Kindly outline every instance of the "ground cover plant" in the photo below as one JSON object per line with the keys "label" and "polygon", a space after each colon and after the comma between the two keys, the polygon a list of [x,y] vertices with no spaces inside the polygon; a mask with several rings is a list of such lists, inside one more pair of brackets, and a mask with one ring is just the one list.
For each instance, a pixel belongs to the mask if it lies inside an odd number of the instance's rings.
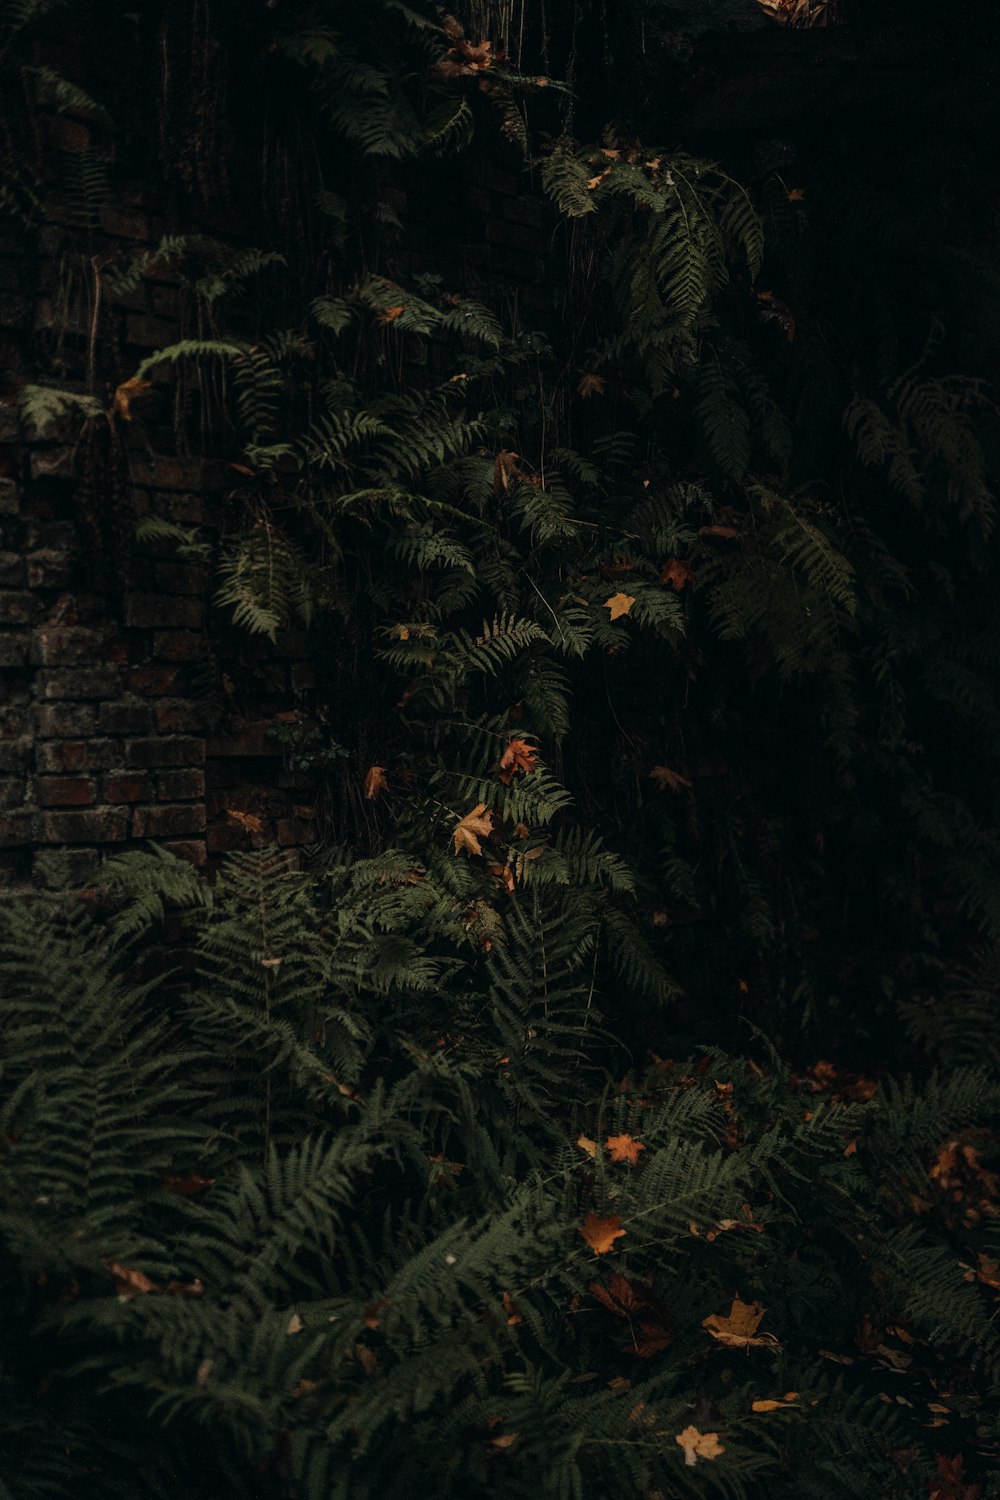
{"label": "ground cover plant", "polygon": [[[1000,936],[995,449],[988,329],[997,317],[992,217],[944,138],[859,143],[850,130],[703,155],[588,92],[571,7],[518,34],[502,6],[455,17],[423,2],[140,12],[95,5],[108,70],[94,99],[38,64],[34,40],[51,6],[11,5],[6,68],[54,108],[102,122],[74,183],[84,224],[124,162],[161,173],[184,203],[241,198],[254,235],[237,246],[200,228],[100,263],[110,288],[168,269],[184,287],[190,337],[59,399],[41,383],[18,393],[26,423],[78,420],[81,452],[124,463],[131,433],[168,410],[178,446],[226,462],[232,475],[218,532],[146,515],[130,540],[212,562],[219,622],[267,642],[291,624],[311,631],[320,685],[276,730],[316,774],[321,836],[303,864],[265,846],[230,855],[209,878],[156,849],[114,856],[88,891],[3,911],[1,1483],[9,1496],[456,1497],[883,1496],[978,1500],[997,1495],[1000,1264],[996,960]],[[515,173],[548,274],[545,306],[465,260],[471,197],[494,172]],[[9,129],[3,201],[30,230],[35,186]],[[160,130],[135,129],[136,87],[152,88]],[[115,69],[126,45],[154,71]],[[154,70],[183,54],[192,82]]]}

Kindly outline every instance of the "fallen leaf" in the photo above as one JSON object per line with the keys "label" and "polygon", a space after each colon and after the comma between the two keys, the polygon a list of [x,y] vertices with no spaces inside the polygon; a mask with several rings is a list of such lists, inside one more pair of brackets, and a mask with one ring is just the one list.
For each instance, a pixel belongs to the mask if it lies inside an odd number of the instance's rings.
{"label": "fallen leaf", "polygon": [[166,1175],[160,1183],[164,1190],[182,1197],[191,1197],[214,1185],[215,1179],[208,1179],[196,1174],[184,1177]]}
{"label": "fallen leaf", "polygon": [[804,200],[806,196],[806,191],[802,188],[792,188],[787,193],[787,200],[791,202],[799,202]]}
{"label": "fallen leaf", "polygon": [[159,1286],[143,1273],[123,1266],[116,1262],[104,1261],[105,1265],[115,1278],[117,1296],[124,1301],[131,1300],[138,1295],[159,1291]]}
{"label": "fallen leaf", "polygon": [[702,1434],[694,1425],[690,1425],[677,1435],[674,1440],[683,1448],[686,1466],[695,1466],[699,1459],[713,1460],[725,1451],[719,1441],[719,1434],[715,1432]]}
{"label": "fallen leaf", "polygon": [[379,1328],[379,1315],[382,1309],[391,1305],[389,1299],[381,1298],[371,1303],[363,1312],[363,1323],[366,1328],[373,1331]]}
{"label": "fallen leaf", "polygon": [[303,1378],[299,1380],[291,1392],[291,1396],[293,1400],[298,1400],[317,1388],[318,1382],[308,1380]]}
{"label": "fallen leaf", "polygon": [[373,799],[381,793],[389,789],[384,766],[374,765],[368,769],[364,779],[364,792],[367,799]]}
{"label": "fallen leaf", "polygon": [[610,618],[612,622],[623,616],[627,616],[635,602],[635,598],[624,593],[620,592],[612,596],[602,606],[610,611]]}
{"label": "fallen leaf", "polygon": [[501,1450],[509,1448],[517,1441],[519,1433],[509,1433],[491,1439],[490,1444],[494,1449]]}
{"label": "fallen leaf", "polygon": [[753,1401],[751,1409],[756,1413],[764,1413],[786,1408],[795,1404],[798,1398],[798,1392],[787,1392],[782,1398],[758,1400]]}
{"label": "fallen leaf", "polygon": [[721,539],[733,539],[739,536],[739,532],[734,527],[726,525],[707,525],[699,528],[699,535]]}
{"label": "fallen leaf", "polygon": [[510,739],[501,757],[499,767],[499,779],[505,785],[509,785],[514,775],[518,771],[528,774],[535,769],[537,761],[537,750],[522,739],[514,737]]}
{"label": "fallen leaf", "polygon": [[796,329],[796,321],[791,309],[771,292],[765,291],[758,293],[758,300],[762,305],[759,312],[761,321],[774,321],[784,332],[786,342],[790,343],[794,341]]}
{"label": "fallen leaf", "polygon": [[299,1314],[295,1311],[292,1315],[287,1324],[285,1329],[286,1335],[293,1335],[303,1330],[304,1324]]}
{"label": "fallen leaf", "polygon": [[512,895],[516,888],[515,877],[509,865],[492,864],[488,868],[491,875],[496,878],[506,893]]}
{"label": "fallen leaf", "polygon": [[481,855],[483,851],[479,839],[490,834],[493,827],[493,815],[485,803],[480,803],[462,818],[458,822],[452,832],[455,854],[464,852],[468,855]]}
{"label": "fallen leaf", "polygon": [[226,810],[228,818],[240,825],[246,831],[252,834],[259,834],[263,832],[263,822],[260,817],[242,810],[230,808]]}
{"label": "fallen leaf", "polygon": [[728,1347],[743,1348],[778,1345],[778,1341],[773,1334],[758,1335],[756,1331],[765,1311],[764,1306],[758,1301],[747,1304],[735,1297],[728,1315],[713,1314],[703,1320],[702,1324],[719,1343]]}
{"label": "fallen leaf", "polygon": [[214,1360],[210,1358],[203,1359],[197,1369],[195,1377],[195,1384],[200,1387],[205,1385],[214,1367]]}
{"label": "fallen leaf", "polygon": [[204,1285],[198,1277],[188,1284],[173,1279],[167,1283],[166,1292],[170,1295],[180,1296],[185,1299],[195,1299],[201,1297],[204,1292]]}
{"label": "fallen leaf", "polygon": [[672,792],[679,792],[692,787],[692,782],[681,774],[667,767],[660,765],[656,765],[649,771],[649,777],[656,783],[658,790],[668,790]]}
{"label": "fallen leaf", "polygon": [[507,1315],[507,1322],[508,1326],[516,1326],[523,1323],[523,1316],[518,1312],[516,1303],[507,1290],[502,1293],[502,1303],[504,1311]]}
{"label": "fallen leaf", "polygon": [[[606,378],[593,374],[586,374],[581,378],[576,391],[582,398],[586,399],[593,395],[603,395],[605,390]],[[597,178],[592,185],[601,180]]]}
{"label": "fallen leaf", "polygon": [[377,319],[380,323],[387,324],[394,322],[405,310],[405,305],[395,305],[384,309],[377,314]]}
{"label": "fallen leaf", "polygon": [[648,1358],[667,1347],[672,1340],[664,1312],[653,1294],[650,1283],[636,1283],[616,1272],[611,1272],[607,1288],[595,1281],[588,1289],[596,1299],[617,1317],[628,1322],[631,1335],[629,1352],[641,1358]]}
{"label": "fallen leaf", "polygon": [[681,591],[687,583],[693,581],[697,575],[687,562],[677,559],[670,559],[662,565],[659,580],[661,584],[669,584],[676,591]]}
{"label": "fallen leaf", "polygon": [[602,1217],[589,1210],[583,1224],[578,1230],[595,1254],[602,1255],[610,1252],[616,1239],[625,1235],[626,1231],[622,1228],[620,1218],[616,1215]]}
{"label": "fallen leaf", "polygon": [[135,400],[140,398],[151,389],[151,381],[131,377],[116,388],[112,402],[111,415],[129,422],[132,420],[131,403]]}
{"label": "fallen leaf", "polygon": [[611,1162],[615,1164],[623,1164],[638,1165],[639,1153],[646,1149],[644,1145],[628,1134],[621,1134],[607,1138],[606,1145]]}
{"label": "fallen leaf", "polygon": [[582,1132],[575,1142],[577,1147],[583,1151],[593,1159],[596,1158],[597,1145],[595,1141],[587,1137]]}
{"label": "fallen leaf", "polygon": [[359,1343],[354,1346],[354,1353],[366,1375],[371,1376],[377,1367],[378,1361],[375,1352],[367,1345]]}

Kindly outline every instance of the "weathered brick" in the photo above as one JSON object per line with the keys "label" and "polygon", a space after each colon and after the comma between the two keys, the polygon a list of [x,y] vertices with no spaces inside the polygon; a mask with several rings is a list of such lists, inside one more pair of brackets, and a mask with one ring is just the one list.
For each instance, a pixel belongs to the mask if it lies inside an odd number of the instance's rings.
{"label": "weathered brick", "polygon": [[96,710],[91,704],[61,703],[57,704],[36,705],[33,711],[35,730],[39,738],[78,738],[92,733],[96,725]]}
{"label": "weathered brick", "polygon": [[85,810],[43,813],[38,820],[38,841],[44,843],[77,843],[100,844],[124,841],[128,836],[128,813],[126,809],[110,808],[93,808]]}
{"label": "weathered brick", "polygon": [[130,691],[145,696],[161,696],[170,692],[173,688],[179,674],[179,668],[146,663],[132,668],[128,675],[128,687]]}
{"label": "weathered brick", "polygon": [[36,799],[40,806],[84,806],[94,803],[96,795],[96,782],[90,777],[39,777],[35,784]]}
{"label": "weathered brick", "polygon": [[176,335],[176,325],[166,319],[150,315],[134,314],[126,318],[126,341],[130,344],[145,348],[156,349],[174,342]]}
{"label": "weathered brick", "polygon": [[13,811],[0,816],[0,848],[9,848],[29,845],[35,842],[38,830],[39,816],[36,812],[29,810]]}
{"label": "weathered brick", "polygon": [[41,849],[34,852],[32,867],[32,880],[35,885],[44,889],[70,889],[88,884],[94,877],[99,867],[100,857],[96,849]]}
{"label": "weathered brick", "polygon": [[98,707],[98,725],[101,731],[111,734],[128,735],[143,735],[153,729],[153,713],[150,707],[142,704],[104,703]]}
{"label": "weathered brick", "polygon": [[0,594],[0,624],[29,624],[36,618],[39,611],[39,602],[33,593],[2,590]]}
{"label": "weathered brick", "polygon": [[167,841],[163,846],[167,851],[198,866],[204,864],[207,858],[207,846],[204,840]]}
{"label": "weathered brick", "polygon": [[265,721],[245,725],[229,734],[213,737],[208,742],[207,752],[210,757],[271,757],[280,756],[281,752],[276,740],[270,736],[271,723]]}
{"label": "weathered brick", "polygon": [[60,740],[38,743],[36,750],[37,769],[41,774],[67,773],[116,768],[121,762],[121,743],[113,740],[81,741]]}
{"label": "weathered brick", "polygon": [[152,779],[144,773],[131,773],[123,772],[104,776],[102,794],[104,800],[112,804],[130,803],[151,800],[153,793]]}
{"label": "weathered brick", "polygon": [[114,697],[121,689],[121,674],[117,669],[105,667],[95,668],[84,668],[43,670],[37,674],[37,686],[42,697],[49,699],[92,699]]}
{"label": "weathered brick", "polygon": [[40,548],[27,554],[27,580],[30,588],[61,588],[71,580],[74,570],[73,559],[69,553],[53,548]]}
{"label": "weathered brick", "polygon": [[195,701],[181,699],[162,702],[155,705],[154,711],[157,728],[162,733],[189,733],[201,731],[205,726],[205,709],[203,705]]}
{"label": "weathered brick", "polygon": [[204,607],[201,599],[167,597],[155,594],[126,596],[125,624],[133,628],[145,628],[169,626],[185,629],[197,629],[202,623]]}
{"label": "weathered brick", "polygon": [[29,639],[28,635],[12,632],[0,633],[0,668],[13,668],[20,667],[26,664],[28,659]]}
{"label": "weathered brick", "polygon": [[43,478],[70,479],[73,474],[73,448],[67,445],[43,449],[37,448],[32,450],[30,458],[30,469],[32,480],[38,480]]}
{"label": "weathered brick", "polygon": [[292,818],[276,820],[275,831],[278,844],[283,847],[296,846],[310,841],[315,838],[315,827],[304,819]]}
{"label": "weathered brick", "polygon": [[205,754],[205,740],[198,738],[177,736],[172,738],[148,738],[125,741],[125,762],[128,766],[137,768],[162,767],[190,767],[203,765]]}
{"label": "weathered brick", "polygon": [[25,582],[26,568],[24,560],[20,554],[15,552],[1,551],[0,556],[0,587],[21,588]]}
{"label": "weathered brick", "polygon": [[146,241],[149,237],[149,227],[147,218],[144,214],[106,204],[102,207],[100,216],[101,228],[108,235],[133,241]]}
{"label": "weathered brick", "polygon": [[197,660],[205,653],[205,637],[190,631],[178,630],[156,631],[153,638],[153,655],[162,661],[186,662]]}
{"label": "weathered brick", "polygon": [[316,687],[316,676],[313,667],[305,663],[294,663],[291,667],[290,680],[293,690],[299,691]]}
{"label": "weathered brick", "polygon": [[0,771],[18,771],[25,770],[30,764],[34,748],[33,741],[28,737],[18,738],[0,739]]}
{"label": "weathered brick", "polygon": [[108,658],[108,644],[106,632],[81,626],[66,627],[45,625],[36,628],[32,640],[31,656],[33,662],[43,665],[77,665],[85,663],[106,662]]}
{"label": "weathered brick", "polygon": [[0,515],[14,516],[18,514],[19,506],[19,497],[18,486],[14,480],[3,477],[0,481]]}
{"label": "weathered brick", "polygon": [[207,576],[205,568],[192,564],[183,564],[175,562],[161,561],[153,563],[152,572],[156,589],[168,595],[190,595],[201,596],[205,593]]}
{"label": "weathered brick", "polygon": [[26,784],[24,778],[0,777],[0,809],[12,809],[23,803]]}
{"label": "weathered brick", "polygon": [[132,460],[132,476],[134,484],[148,486],[155,489],[196,490],[201,487],[204,468],[202,462],[161,455],[136,454]]}
{"label": "weathered brick", "polygon": [[211,824],[207,831],[206,840],[208,851],[213,854],[224,853],[234,849],[248,849],[250,845],[250,834],[236,822],[228,821]]}
{"label": "weathered brick", "polygon": [[157,798],[161,801],[183,801],[188,799],[203,798],[205,794],[205,773],[199,769],[184,769],[165,772],[157,776]]}
{"label": "weathered brick", "polygon": [[177,806],[163,806],[151,808],[137,808],[132,815],[132,830],[135,837],[152,837],[177,836],[202,832],[205,827],[205,808],[195,802]]}

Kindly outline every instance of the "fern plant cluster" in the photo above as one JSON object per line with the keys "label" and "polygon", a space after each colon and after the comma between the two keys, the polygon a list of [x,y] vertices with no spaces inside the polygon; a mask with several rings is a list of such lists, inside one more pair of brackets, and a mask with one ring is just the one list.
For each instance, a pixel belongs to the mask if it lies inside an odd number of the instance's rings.
{"label": "fern plant cluster", "polygon": [[[911,171],[813,142],[788,171],[647,145],[621,122],[581,141],[542,18],[538,72],[526,68],[502,5],[455,18],[417,0],[190,15],[202,73],[164,93],[159,165],[190,204],[222,189],[210,142],[230,141],[223,165],[259,192],[258,243],[236,249],[198,229],[101,263],[109,293],[169,270],[197,310],[190,336],[138,363],[127,386],[71,398],[82,424],[174,405],[180,441],[232,464],[220,535],[147,516],[139,537],[215,563],[218,610],[264,641],[292,623],[312,632],[320,688],[300,704],[328,738],[323,839],[305,871],[266,851],[232,856],[209,882],[162,854],[120,856],[83,901],[4,916],[3,1273],[12,1335],[3,1359],[5,1480],[12,1495],[518,1496],[988,1497],[997,1493],[996,962],[1000,931],[994,414],[976,330],[996,298],[982,266],[972,307],[947,176],[930,144]],[[495,151],[540,203],[538,243],[558,283],[544,319],[458,268],[440,227],[441,266],[409,249],[403,223],[471,193]],[[31,424],[65,418],[67,397],[39,383],[20,392]],[[989,245],[973,206],[960,224],[968,244]],[[176,45],[172,10],[155,46]]]}

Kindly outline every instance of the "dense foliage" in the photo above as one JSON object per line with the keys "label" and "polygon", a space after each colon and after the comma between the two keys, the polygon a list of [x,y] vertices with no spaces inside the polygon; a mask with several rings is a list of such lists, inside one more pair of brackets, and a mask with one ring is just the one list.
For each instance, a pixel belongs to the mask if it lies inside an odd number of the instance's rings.
{"label": "dense foliage", "polygon": [[[120,456],[133,423],[171,421],[176,443],[233,465],[221,534],[146,516],[136,543],[215,560],[220,613],[265,640],[296,624],[311,630],[322,685],[286,738],[319,772],[325,836],[305,871],[266,849],[231,857],[210,884],[165,855],[124,855],[106,864],[101,892],[54,908],[40,949],[37,910],[6,913],[3,1153],[3,1477],[12,1496],[503,1496],[990,1497],[997,1486],[998,1245],[996,970],[1000,917],[994,410],[984,381],[996,295],[989,212],[963,187],[946,138],[901,158],[892,140],[860,157],[852,137],[731,147],[727,168],[611,125],[589,146],[569,130],[600,121],[594,99],[576,99],[538,61],[501,52],[502,4],[461,25],[420,0],[304,5],[118,16],[129,45],[193,63],[159,79],[159,167],[186,203],[248,201],[253,244],[180,231],[140,256],[100,264],[109,291],[165,269],[182,278],[189,337],[126,373],[92,364],[90,389],[23,388],[24,417],[40,428],[74,410],[88,441]],[[20,4],[4,64],[44,105],[91,119],[97,144],[72,183],[84,231],[116,170],[149,168],[150,137],[121,123],[127,80],[97,103],[38,63],[31,38],[51,7]],[[536,319],[511,287],[463,264],[468,200],[498,172],[517,172],[551,290]],[[30,231],[35,193],[23,157],[7,151],[5,201]],[[169,916],[178,962],[165,966],[160,935]]]}

